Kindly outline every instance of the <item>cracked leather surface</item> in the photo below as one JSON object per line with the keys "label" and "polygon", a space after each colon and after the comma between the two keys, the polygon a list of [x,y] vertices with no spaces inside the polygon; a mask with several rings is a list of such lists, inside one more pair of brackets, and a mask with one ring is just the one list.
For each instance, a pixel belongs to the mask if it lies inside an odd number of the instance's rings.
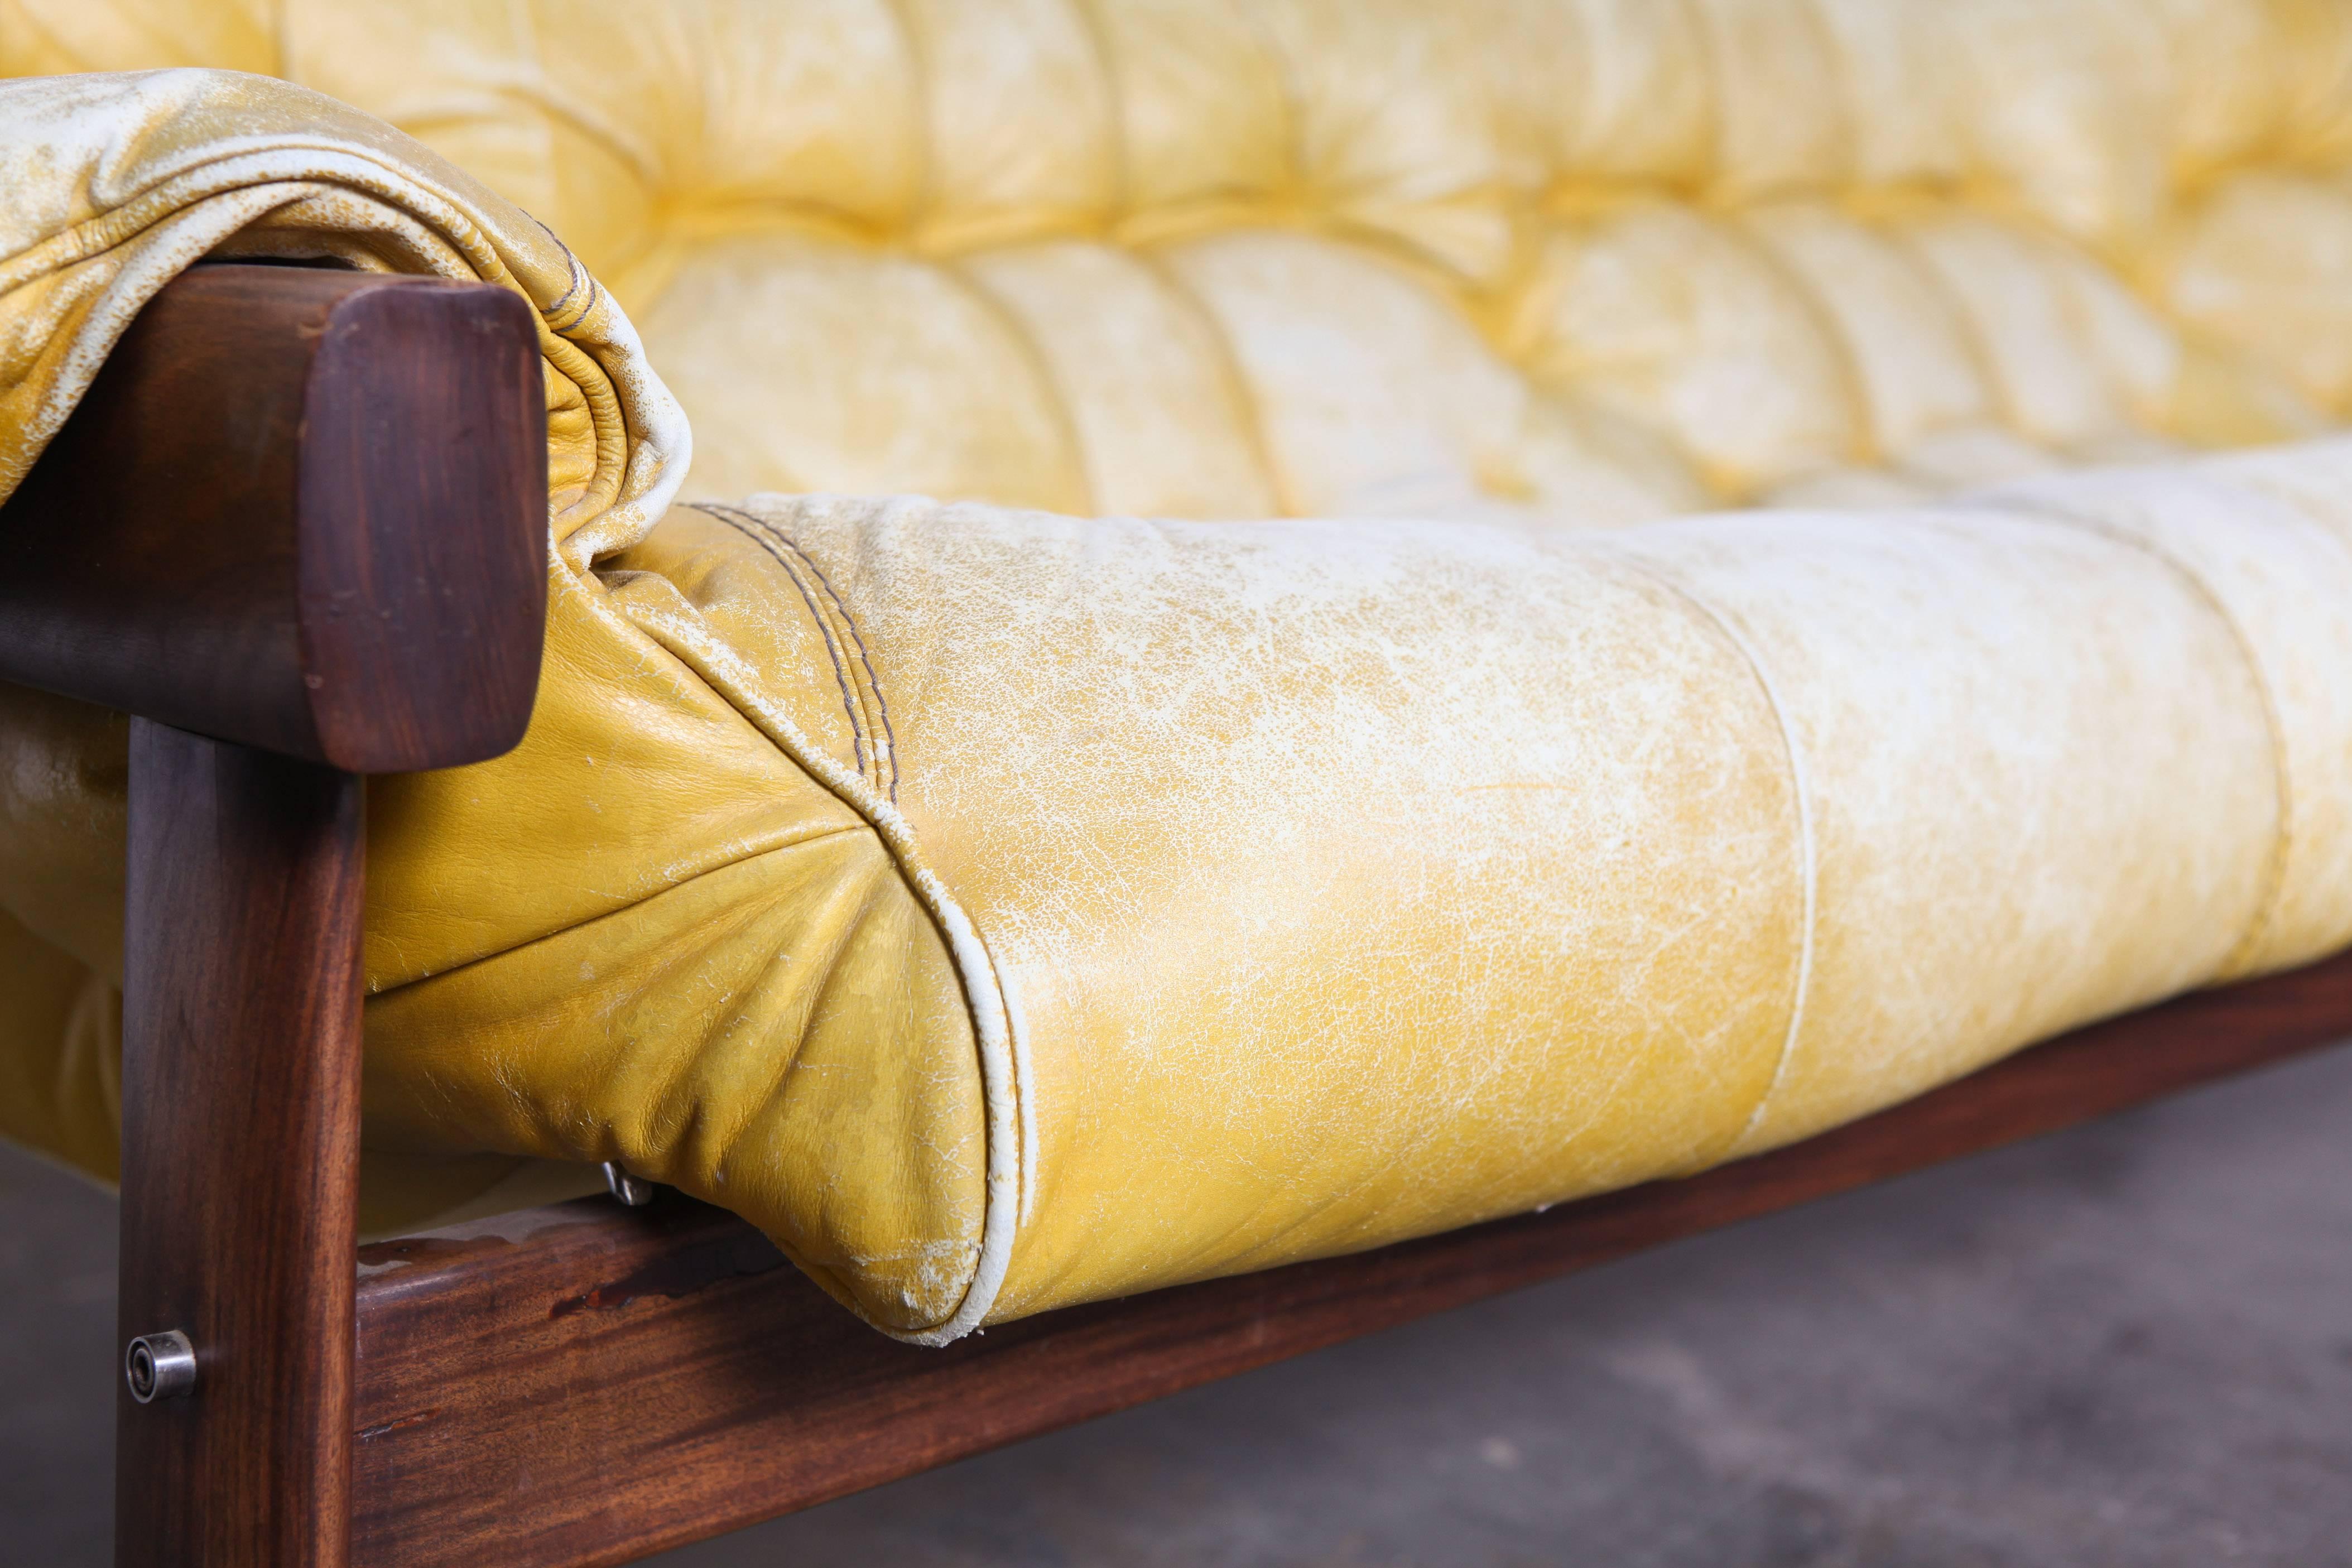
{"label": "cracked leather surface", "polygon": [[[2323,0],[2187,0],[2165,6],[1570,1],[1444,7],[1179,3],[150,6],[0,0],[0,69],[228,66],[292,77],[416,135],[265,80],[199,73],[1,87],[0,152],[47,200],[11,213],[0,459],[35,451],[145,287],[221,247],[511,279],[551,317],[591,273],[604,300],[584,362],[550,336],[559,532],[545,686],[524,746],[493,763],[371,786],[369,1192],[379,1224],[546,1191],[568,1163],[610,1159],[742,1213],[877,1326],[926,1341],[1052,1306],[1396,1239],[1759,1151],[1888,1104],[2076,1022],[2344,946],[2352,917],[2352,445],[2323,438],[2214,458],[2189,450],[2325,436],[2352,393],[2352,9]],[[110,1162],[121,785],[118,721],[29,694],[0,691],[0,1130],[103,1173]],[[23,262],[167,165],[221,166],[226,110],[283,128],[263,175],[310,184],[277,205],[208,189],[113,274]],[[394,196],[318,162],[318,141],[390,170]],[[693,504],[668,507],[685,452],[663,382],[694,421]],[[64,145],[105,176],[58,179],[39,163]]]}

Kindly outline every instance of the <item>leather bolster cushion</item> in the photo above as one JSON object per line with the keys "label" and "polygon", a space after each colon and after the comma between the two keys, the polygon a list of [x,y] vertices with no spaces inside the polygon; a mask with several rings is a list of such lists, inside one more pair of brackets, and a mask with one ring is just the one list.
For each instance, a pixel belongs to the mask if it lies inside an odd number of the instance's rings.
{"label": "leather bolster cushion", "polygon": [[1721,515],[1580,533],[1459,522],[1181,524],[1088,520],[905,500],[770,497],[681,508],[593,570],[556,574],[545,681],[526,742],[499,761],[372,785],[367,1088],[371,1147],[422,1161],[485,1151],[627,1165],[748,1215],[876,1325],[926,1342],[1051,1306],[1390,1241],[1763,1150],[1920,1091],[2041,1036],[2190,986],[2309,960],[2352,938],[2352,441],[1993,491],[1938,510]]}
{"label": "leather bolster cushion", "polygon": [[[923,1342],[1059,1304],[1388,1241],[1758,1151],[1901,1098],[2068,1024],[2352,941],[2352,446],[2039,485],[1931,511],[1720,516],[1591,533],[1464,523],[1152,524],[891,500],[774,498],[663,511],[686,442],[625,322],[530,220],[404,141],[298,89],[195,72],[112,85],[9,84],[0,114],[48,113],[85,173],[9,243],[10,458],[26,461],[137,301],[196,255],[272,248],[510,280],[547,319],[558,509],[546,680],[524,745],[477,768],[376,780],[370,806],[368,1143],[380,1160],[609,1159],[745,1214],[870,1321]],[[8,786],[56,784],[7,822],[81,827],[0,844],[0,962],[49,942],[103,972],[112,956],[26,889],[58,885],[60,858],[105,882],[106,727],[38,718],[12,731]],[[56,1080],[103,1072],[89,992],[39,962],[0,1020],[66,1042]],[[104,1089],[67,1100],[102,1121]]]}
{"label": "leather bolster cushion", "polygon": [[558,595],[540,716],[520,752],[472,770],[384,781],[375,798],[369,1056],[372,1137],[394,1145],[607,1158],[744,1213],[877,1325],[926,1342],[1055,1305],[1389,1241],[1766,1149],[1919,1091],[2041,1036],[2190,986],[2314,958],[2352,932],[2352,442],[1993,492],[1940,510],[1709,516],[1612,531],[1544,532],[1456,522],[1168,524],[824,496],[687,507]]}

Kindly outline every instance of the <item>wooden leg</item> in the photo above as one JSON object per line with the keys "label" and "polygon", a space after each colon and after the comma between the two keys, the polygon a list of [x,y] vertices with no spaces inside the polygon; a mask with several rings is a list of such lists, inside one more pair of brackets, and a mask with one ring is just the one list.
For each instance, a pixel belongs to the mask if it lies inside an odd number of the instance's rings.
{"label": "wooden leg", "polygon": [[194,1388],[140,1403],[127,1378],[118,1397],[116,1564],[129,1568],[344,1568],[350,1551],[354,1272],[361,1025],[362,780],[351,774],[134,720],[131,735],[124,1033],[121,1314],[121,1341],[180,1331],[194,1344]]}

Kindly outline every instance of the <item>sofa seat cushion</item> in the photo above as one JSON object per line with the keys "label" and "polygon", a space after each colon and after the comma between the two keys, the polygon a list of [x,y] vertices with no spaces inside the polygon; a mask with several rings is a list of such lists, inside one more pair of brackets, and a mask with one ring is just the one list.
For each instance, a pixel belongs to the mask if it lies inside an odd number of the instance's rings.
{"label": "sofa seat cushion", "polygon": [[1937,510],[1722,514],[1593,533],[1463,522],[1150,523],[898,500],[766,497],[680,508],[560,599],[549,689],[530,739],[508,759],[380,786],[369,1034],[372,1135],[397,1146],[607,1159],[744,1213],[873,1322],[923,1342],[1058,1305],[1390,1241],[1762,1151],[1905,1098],[2063,1028],[2195,986],[2307,961],[2352,941],[2352,702],[2327,672],[2352,667],[2352,442],[1992,491]]}
{"label": "sofa seat cushion", "polygon": [[[541,701],[520,749],[474,768],[375,780],[371,794],[366,1131],[380,1182],[489,1184],[485,1155],[625,1164],[752,1218],[829,1289],[883,1329],[924,1342],[1055,1306],[1391,1241],[1760,1152],[1915,1094],[2057,1030],[2195,986],[2309,961],[2352,940],[2352,441],[1989,491],[1938,510],[1719,514],[1595,533],[1465,522],[1150,523],[887,499],[766,497],[682,507],[593,571],[558,574]],[[12,1072],[105,1097],[86,998],[68,985],[16,993]],[[19,775],[58,779],[49,815],[109,795],[105,727],[19,726]]]}

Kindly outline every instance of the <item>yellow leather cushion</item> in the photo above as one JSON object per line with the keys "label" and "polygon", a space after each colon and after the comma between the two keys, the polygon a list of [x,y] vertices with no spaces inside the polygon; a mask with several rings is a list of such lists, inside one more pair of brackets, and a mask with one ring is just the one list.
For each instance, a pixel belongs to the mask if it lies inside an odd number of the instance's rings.
{"label": "yellow leather cushion", "polygon": [[[247,210],[200,181],[142,286],[221,243],[509,276],[549,312],[562,493],[545,690],[524,746],[480,768],[378,782],[371,793],[369,1143],[415,1171],[457,1155],[612,1159],[747,1214],[872,1321],[923,1341],[1046,1306],[1391,1239],[1764,1148],[1904,1096],[2079,1019],[2347,942],[2352,727],[2323,671],[2352,659],[2352,457],[2334,444],[2197,468],[2188,482],[2102,474],[1933,510],[1713,517],[1610,531],[1536,526],[1767,481],[1773,452],[1726,408],[1803,431],[1773,348],[1704,394],[1681,376],[1704,332],[1579,402],[1546,390],[1534,363],[1580,364],[1582,301],[1687,253],[1691,278],[1749,277],[1693,315],[1748,342],[1784,342],[1718,213],[1648,195],[1595,216],[1632,261],[1517,219],[1528,184],[1446,174],[1447,117],[1374,116],[1344,220],[1224,222],[1065,242],[1045,272],[989,226],[1021,212],[1054,140],[1020,86],[931,156],[954,245],[762,230],[692,242],[677,264],[736,268],[677,306],[710,314],[680,380],[708,373],[739,480],[832,408],[813,450],[880,483],[944,450],[939,489],[991,462],[1023,485],[1143,472],[1164,417],[1171,475],[1217,474],[1215,419],[1120,399],[1164,386],[1229,389],[1236,507],[1444,508],[1485,521],[1142,524],[932,502],[774,497],[656,517],[683,445],[615,308],[567,355],[579,274],[522,215],[407,144],[291,89],[206,76],[0,89],[132,152],[124,184],[58,182],[25,221],[68,233],[161,166],[216,168],[224,133],[283,129],[254,179],[333,187]],[[1997,202],[1953,184],[1895,254],[1883,320],[1933,340],[1939,300],[1977,374],[2018,355],[1990,424],[1899,334],[1887,362],[1935,487],[2147,435],[2113,408],[2166,407],[2197,358],[2085,248],[2142,246],[2145,211],[2088,155]],[[1033,405],[984,353],[965,372],[1021,419],[1134,418],[1129,447],[1064,433],[1060,469],[912,385],[962,351],[922,336],[928,306],[822,309],[833,277],[851,301],[974,297],[964,280],[993,268],[995,299],[1133,287],[1131,306],[1063,312],[1115,335],[1070,351],[1107,380]],[[107,872],[102,731],[51,713],[12,742],[84,824],[19,863]],[[99,314],[52,310],[60,262],[1,292],[14,386],[90,360],[51,346],[129,314],[136,291],[90,287]],[[659,95],[581,92],[605,151],[564,140],[549,170],[662,167],[620,121]],[[1302,95],[1368,91],[1347,50],[1373,12],[1333,7],[1329,55],[1282,43]],[[814,132],[768,133],[792,99],[709,88],[714,118],[793,170]],[[658,55],[627,17],[556,30],[618,71]],[[533,94],[497,73],[442,128],[509,125]],[[1757,121],[1712,164],[1672,164],[1738,195],[1770,141]],[[25,889],[0,886],[26,938],[105,962]],[[2219,384],[2311,409],[2249,348]],[[12,416],[23,453],[73,389],[61,372]],[[1626,7],[1595,58],[1632,71],[1651,8]],[[2254,104],[2269,149],[2317,112],[2292,94]],[[1192,329],[1216,373],[1185,382],[1152,355]],[[1778,218],[1786,247],[1855,251],[1846,228]],[[61,1030],[79,992],[46,983],[26,1027]],[[1035,26],[994,21],[1005,41],[947,58],[1019,62]],[[2032,305],[2002,337],[1953,300]],[[1148,15],[1208,37],[1221,12],[1176,6]],[[651,253],[616,258],[666,310]],[[299,7],[254,37],[306,37]],[[896,358],[859,358],[860,323]]]}
{"label": "yellow leather cushion", "polygon": [[[2196,984],[2315,957],[2352,938],[2352,704],[2326,673],[2352,664],[2352,442],[2180,469],[2085,476],[1927,511],[1710,517],[1601,533],[1412,522],[1203,525],[1077,520],[920,501],[773,498],[678,511],[560,603],[549,710],[513,758],[401,785],[378,836],[389,865],[372,908],[371,1110],[380,1140],[603,1158],[739,1208],[877,1323],[925,1341],[1051,1306],[1398,1238],[1768,1148],[1918,1091],[2058,1028]],[[489,848],[527,814],[554,858]],[[656,793],[688,775],[701,825],[684,818]],[[675,832],[659,846],[614,840],[608,821]],[[555,862],[595,896],[548,894]]]}
{"label": "yellow leather cushion", "polygon": [[747,1214],[872,1321],[925,1342],[1045,1307],[1389,1240],[1767,1148],[1917,1091],[2055,1029],[2191,985],[2308,959],[2352,940],[2352,704],[2327,676],[2352,657],[2352,442],[2165,470],[2088,475],[1928,511],[1727,515],[1591,533],[1459,523],[1151,524],[889,500],[774,498],[683,510],[556,597],[546,697],[522,749],[480,767],[379,783],[372,827],[368,1110],[377,1148],[609,1158]]}
{"label": "yellow leather cushion", "polygon": [[1762,500],[1900,502],[2063,464],[2312,435],[2341,419],[2351,394],[2352,8],[2340,0],[0,0],[0,73],[219,65],[298,79],[403,127],[557,229],[631,310],[698,430],[698,493],[909,491],[1082,513],[1230,518],[1501,511],[1591,523]]}

